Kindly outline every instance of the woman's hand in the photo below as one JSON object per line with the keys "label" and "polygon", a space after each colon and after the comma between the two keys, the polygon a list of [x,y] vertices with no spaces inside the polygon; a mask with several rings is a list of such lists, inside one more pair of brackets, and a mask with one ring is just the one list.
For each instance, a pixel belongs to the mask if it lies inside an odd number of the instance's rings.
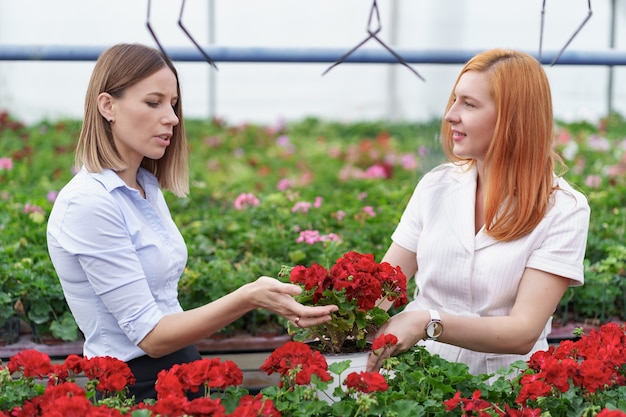
{"label": "woman's hand", "polygon": [[383,334],[392,334],[396,336],[398,340],[397,344],[393,346],[389,346],[370,354],[366,368],[370,372],[377,371],[381,368],[383,360],[407,351],[426,335],[424,329],[429,319],[429,315],[428,311],[420,310],[421,311],[402,312],[390,318],[379,330],[376,335],[376,338]]}
{"label": "woman's hand", "polygon": [[284,283],[274,278],[263,276],[252,283],[248,284],[253,304],[258,308],[262,308],[271,311],[284,317],[297,326],[302,327],[307,327],[323,323],[329,321],[331,318],[330,314],[338,310],[337,305],[313,306],[306,306],[297,302],[293,297],[300,294],[302,290],[299,286],[294,284]]}

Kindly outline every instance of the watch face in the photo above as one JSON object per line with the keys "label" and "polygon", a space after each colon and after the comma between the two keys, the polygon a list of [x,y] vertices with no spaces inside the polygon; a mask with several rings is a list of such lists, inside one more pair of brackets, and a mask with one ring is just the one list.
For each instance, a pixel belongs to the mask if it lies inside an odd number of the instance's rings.
{"label": "watch face", "polygon": [[441,323],[437,321],[432,321],[434,322],[430,322],[427,328],[426,332],[428,337],[431,338],[435,338],[439,337],[442,333],[443,331],[443,327]]}

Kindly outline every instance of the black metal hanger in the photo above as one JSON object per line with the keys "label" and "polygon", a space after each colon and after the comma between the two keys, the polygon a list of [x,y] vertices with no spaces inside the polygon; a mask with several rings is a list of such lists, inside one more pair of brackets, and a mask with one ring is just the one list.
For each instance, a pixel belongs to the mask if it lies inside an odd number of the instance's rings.
{"label": "black metal hanger", "polygon": [[[182,19],[183,14],[185,6],[185,0],[182,0],[180,12],[178,20],[178,25],[185,34],[191,41],[194,45],[200,52],[208,63],[217,70],[218,69],[214,61],[203,49],[193,37],[183,24]],[[165,51],[152,28],[150,21],[151,0],[148,0],[147,16],[147,20],[146,24],[149,31],[159,48],[163,54],[168,55]]]}
{"label": "black metal hanger", "polygon": [[[386,49],[403,65],[413,72],[417,76],[424,81],[426,80],[415,70],[399,55],[388,46],[377,36],[382,28],[379,10],[377,4],[377,0],[373,0],[372,6],[370,12],[366,32],[367,30],[368,35],[366,38],[349,51],[336,60],[322,75],[326,74],[333,68],[343,62],[346,58],[371,39],[375,40]],[[372,28],[374,16],[376,19],[376,29]]]}
{"label": "black metal hanger", "polygon": [[[592,16],[591,0],[587,0],[588,4],[588,13],[586,17],[580,25],[550,64],[552,67],[558,60],[562,54],[582,28]],[[543,0],[541,14],[540,36],[539,55],[539,61],[541,61],[542,55],[543,34],[544,28],[544,21],[546,0]]]}

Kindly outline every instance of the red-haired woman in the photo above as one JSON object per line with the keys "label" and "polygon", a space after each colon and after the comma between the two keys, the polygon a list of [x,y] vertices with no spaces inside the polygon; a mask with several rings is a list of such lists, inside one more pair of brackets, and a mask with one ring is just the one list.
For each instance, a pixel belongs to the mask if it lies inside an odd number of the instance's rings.
{"label": "red-haired woman", "polygon": [[583,266],[590,212],[586,198],[555,173],[563,164],[553,149],[553,118],[550,85],[541,64],[529,54],[513,50],[495,49],[476,54],[463,68],[453,87],[442,123],[442,144],[449,161],[435,168],[420,180],[392,236],[392,243],[382,260],[402,268],[407,277],[415,276],[417,292],[404,311],[394,316],[379,332],[395,334],[400,342],[379,356],[371,355],[368,369],[378,369],[383,358],[406,350],[418,343],[447,360],[468,364],[471,373],[490,374],[518,360],[526,360],[534,351],[547,349],[552,315],[568,286],[583,285]]}

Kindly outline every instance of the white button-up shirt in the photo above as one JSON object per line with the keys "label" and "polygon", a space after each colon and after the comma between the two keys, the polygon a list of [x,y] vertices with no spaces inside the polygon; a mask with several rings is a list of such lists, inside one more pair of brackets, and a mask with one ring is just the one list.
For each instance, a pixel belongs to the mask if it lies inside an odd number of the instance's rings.
{"label": "white button-up shirt", "polygon": [[127,186],[116,173],[108,169],[100,173],[89,173],[83,168],[60,192],[50,215],[47,232],[49,253],[61,283],[67,302],[85,338],[84,356],[110,356],[126,361],[146,354],[137,345],[156,325],[164,315],[182,311],[178,298],[177,285],[187,260],[187,250],[182,236],[173,221],[156,178],[146,170],[140,168],[137,178],[145,190],[146,198],[142,198],[138,191]]}
{"label": "white button-up shirt", "polygon": [[[418,271],[415,276],[417,287],[415,298],[406,306],[406,311],[431,309],[462,316],[507,316],[516,300],[518,286],[525,268],[533,268],[571,279],[571,285],[581,285],[583,281],[583,265],[589,222],[590,210],[586,198],[561,178],[554,178],[559,189],[553,193],[553,203],[543,219],[532,232],[525,236],[510,242],[497,242],[481,229],[476,235],[474,218],[477,173],[475,166],[470,169],[444,163],[424,176],[417,186],[392,237],[393,241],[404,248],[416,252]],[[430,352],[438,354],[450,361],[466,363],[474,374],[491,373],[518,360],[527,360],[530,355],[510,355],[481,353],[438,342],[426,341],[426,345]],[[532,351],[547,349],[547,336],[552,328],[550,319]]]}

